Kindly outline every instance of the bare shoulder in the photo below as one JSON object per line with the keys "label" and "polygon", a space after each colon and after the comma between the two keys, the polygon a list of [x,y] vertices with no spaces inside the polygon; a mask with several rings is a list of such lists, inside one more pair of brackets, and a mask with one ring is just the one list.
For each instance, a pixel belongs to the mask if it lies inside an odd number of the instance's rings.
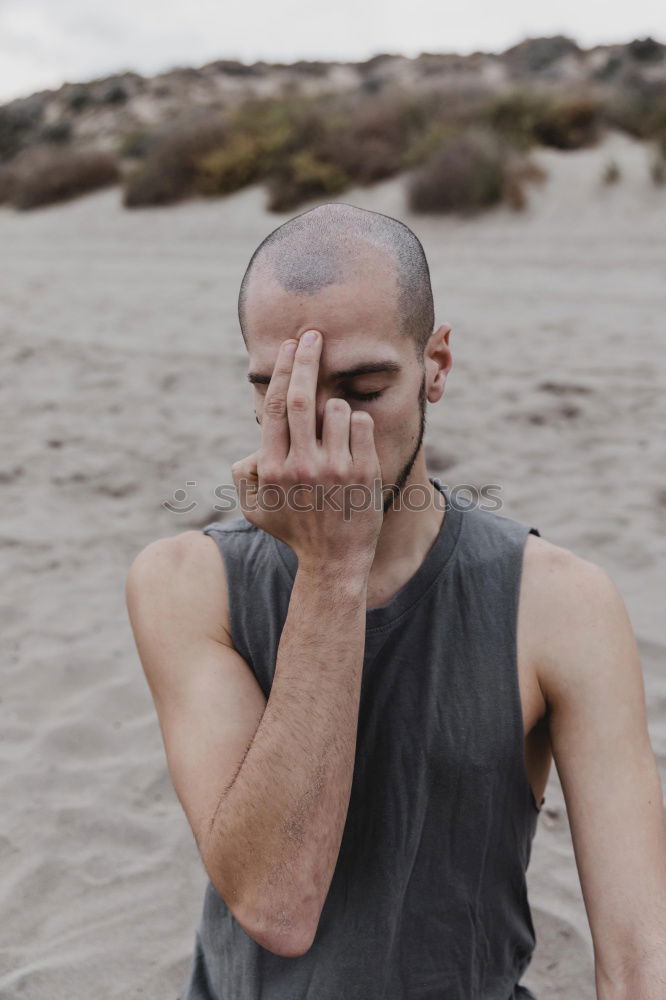
{"label": "bare shoulder", "polygon": [[577,554],[568,548],[557,545],[539,536],[529,534],[525,545],[523,565],[523,578],[527,586],[525,595],[528,600],[552,599],[558,596],[568,604],[583,596],[592,600],[603,601],[619,596],[616,585],[608,573],[598,564]]}
{"label": "bare shoulder", "polygon": [[230,642],[228,615],[228,593],[224,563],[214,539],[199,530],[191,529],[172,536],[156,539],[147,544],[134,558],[128,570],[125,587],[127,603],[131,614],[146,614],[168,620],[180,619],[204,628],[212,638],[225,643]]}
{"label": "bare shoulder", "polygon": [[520,612],[529,655],[545,697],[566,683],[571,664],[580,662],[576,652],[594,645],[599,652],[622,635],[625,639],[631,628],[624,602],[613,579],[600,565],[546,539],[530,534],[525,544],[521,587]]}

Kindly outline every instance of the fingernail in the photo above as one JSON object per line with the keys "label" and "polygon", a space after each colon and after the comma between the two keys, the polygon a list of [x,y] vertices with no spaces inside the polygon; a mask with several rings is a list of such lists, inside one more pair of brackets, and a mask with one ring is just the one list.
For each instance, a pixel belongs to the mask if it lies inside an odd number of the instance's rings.
{"label": "fingernail", "polygon": [[284,355],[289,356],[295,352],[297,345],[295,341],[288,341],[283,344],[283,351]]}
{"label": "fingernail", "polygon": [[307,345],[310,345],[315,343],[318,337],[318,332],[314,330],[310,330],[305,333],[302,338],[303,342]]}

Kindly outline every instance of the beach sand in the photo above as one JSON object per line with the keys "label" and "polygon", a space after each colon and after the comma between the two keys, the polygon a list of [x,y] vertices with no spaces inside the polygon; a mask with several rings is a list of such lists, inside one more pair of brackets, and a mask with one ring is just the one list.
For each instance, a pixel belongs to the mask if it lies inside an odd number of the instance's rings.
{"label": "beach sand", "polygon": [[[186,819],[170,783],[157,719],[133,642],[124,604],[124,580],[130,560],[147,542],[219,519],[214,488],[231,482],[230,465],[259,446],[236,311],[238,286],[251,253],[267,233],[296,213],[267,214],[262,188],[254,187],[225,200],[192,202],[169,208],[122,211],[118,189],[25,215],[1,208],[0,333],[3,387],[9,418],[2,425],[3,636],[5,647],[0,744],[0,997],[45,1000],[158,998],[176,1000],[186,981],[206,878]],[[502,208],[469,220],[409,215],[401,179],[344,193],[337,199],[396,216],[416,230],[430,262],[438,322],[449,321],[454,364],[443,401],[428,409],[428,469],[446,484],[500,484],[504,514],[535,524],[544,537],[606,568],[625,600],[642,653],[652,744],[666,782],[666,624],[663,575],[666,550],[666,353],[664,349],[666,190],[649,183],[647,148],[613,134],[599,148],[569,153],[541,150],[534,156],[550,173],[521,215]],[[539,944],[523,981],[543,1000],[587,1000],[595,997],[591,941],[560,784],[553,766],[533,849],[527,884]],[[619,184],[602,187],[599,176],[612,157],[623,171]],[[172,513],[161,505],[184,489],[189,513]]]}

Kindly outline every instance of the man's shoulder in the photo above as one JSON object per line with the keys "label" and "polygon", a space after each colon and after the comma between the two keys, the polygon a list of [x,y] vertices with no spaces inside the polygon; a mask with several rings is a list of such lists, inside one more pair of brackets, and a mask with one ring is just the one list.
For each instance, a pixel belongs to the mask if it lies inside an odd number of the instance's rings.
{"label": "man's shoulder", "polygon": [[146,574],[158,574],[165,571],[177,572],[181,575],[196,573],[202,561],[218,564],[219,555],[215,559],[215,546],[211,546],[211,538],[216,541],[224,537],[239,536],[248,541],[267,534],[244,518],[240,517],[221,521],[211,521],[199,528],[187,529],[176,534],[155,539],[146,544],[135,556],[130,567],[130,572],[135,576]]}
{"label": "man's shoulder", "polygon": [[135,590],[148,588],[177,599],[189,600],[196,599],[196,595],[209,588],[224,586],[223,568],[216,545],[201,529],[189,529],[174,535],[157,538],[149,542],[135,555],[128,569],[126,587]]}
{"label": "man's shoulder", "polygon": [[227,631],[228,590],[223,562],[214,542],[199,529],[190,529],[174,535],[158,538],[148,543],[134,558],[128,570],[125,585],[126,602],[131,617],[138,621],[144,621],[160,630],[180,623],[180,628],[186,622],[225,642]]}
{"label": "man's shoulder", "polygon": [[606,587],[613,582],[608,574],[600,565],[564,546],[556,544],[541,536],[529,533],[525,542],[523,576],[542,594],[560,588],[567,592],[572,587],[585,587],[593,590]]}
{"label": "man's shoulder", "polygon": [[210,543],[201,529],[189,529],[173,535],[156,538],[147,543],[134,557],[130,566],[130,572],[135,575],[139,575],[162,572],[166,570],[183,570],[187,572],[193,561],[198,561],[200,554],[209,551]]}
{"label": "man's shoulder", "polygon": [[564,546],[557,545],[541,537],[529,534],[525,544],[520,602],[521,627],[543,690],[550,688],[569,659],[571,649],[589,643],[596,633],[602,643],[620,612],[625,613],[623,600],[613,579],[602,566]]}

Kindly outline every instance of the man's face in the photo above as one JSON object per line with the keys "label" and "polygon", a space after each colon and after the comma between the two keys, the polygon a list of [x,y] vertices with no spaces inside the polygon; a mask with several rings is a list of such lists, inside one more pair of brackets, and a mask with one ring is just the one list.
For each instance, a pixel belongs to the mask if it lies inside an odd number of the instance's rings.
{"label": "man's face", "polygon": [[[395,281],[391,265],[381,259],[363,267],[363,273],[344,284],[329,285],[315,294],[301,296],[286,292],[269,274],[253,273],[247,301],[246,320],[249,360],[248,376],[253,384],[256,419],[261,423],[265,395],[281,342],[289,337],[298,339],[307,329],[316,328],[324,335],[318,376],[316,406],[316,434],[321,439],[325,404],[331,396],[345,398],[352,409],[365,409],[373,416],[374,437],[383,483],[403,487],[420,449],[425,425],[426,388],[424,368],[411,341],[398,332],[395,310]],[[394,499],[393,493],[386,493],[385,511]],[[370,365],[380,369],[373,372],[358,371]]]}

